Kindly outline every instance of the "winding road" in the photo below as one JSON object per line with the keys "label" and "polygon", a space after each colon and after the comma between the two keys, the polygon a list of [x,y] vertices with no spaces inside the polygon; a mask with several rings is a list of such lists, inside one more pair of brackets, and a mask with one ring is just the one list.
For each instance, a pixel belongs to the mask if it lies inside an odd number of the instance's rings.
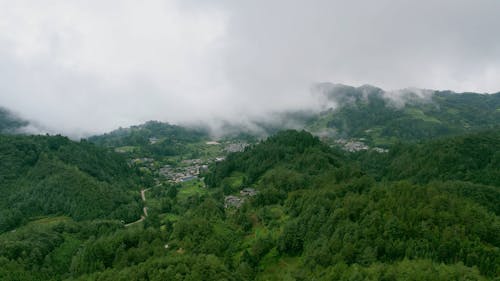
{"label": "winding road", "polygon": [[[143,215],[141,215],[140,219],[134,222],[129,223],[124,225],[126,227],[139,223],[145,220],[145,219],[148,215],[148,209],[147,207],[143,207]],[[151,189],[149,188],[147,189],[141,189],[141,197],[143,202],[146,202],[146,199],[145,192]]]}

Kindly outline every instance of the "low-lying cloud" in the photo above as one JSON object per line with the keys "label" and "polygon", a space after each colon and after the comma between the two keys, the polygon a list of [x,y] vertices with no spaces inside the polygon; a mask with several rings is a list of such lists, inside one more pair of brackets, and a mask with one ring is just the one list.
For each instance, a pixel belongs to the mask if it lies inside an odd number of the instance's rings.
{"label": "low-lying cloud", "polygon": [[261,118],[271,112],[287,109],[310,109],[318,106],[310,91],[314,83],[328,81],[354,85],[373,84],[390,90],[411,87],[464,91],[495,92],[500,90],[500,38],[496,35],[500,20],[497,14],[500,9],[500,2],[493,0],[467,1],[410,1],[406,0],[358,1],[231,1],[227,0],[113,1],[14,1],[0,0],[0,104],[44,125],[51,131],[74,135],[99,133],[153,119],[177,123],[222,120],[240,121],[255,117]]}

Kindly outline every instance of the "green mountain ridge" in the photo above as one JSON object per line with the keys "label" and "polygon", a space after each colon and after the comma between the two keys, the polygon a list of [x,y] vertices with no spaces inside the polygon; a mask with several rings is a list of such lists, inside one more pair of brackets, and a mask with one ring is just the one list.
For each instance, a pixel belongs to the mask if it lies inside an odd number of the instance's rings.
{"label": "green mountain ridge", "polygon": [[[359,139],[371,146],[387,147],[399,141],[414,142],[446,136],[452,136],[480,130],[500,128],[500,93],[489,94],[469,93],[457,93],[450,91],[439,91],[416,89],[405,89],[397,91],[385,91],[375,86],[365,85],[358,87],[328,83],[319,83],[314,87],[315,97],[310,97],[321,100],[323,109],[318,111],[313,110],[276,112],[265,119],[250,120],[250,124],[242,124],[227,122],[218,130],[217,135],[228,136],[235,138],[261,139],[285,129],[304,129],[325,139]],[[93,142],[103,145],[118,147],[122,146],[147,145],[149,137],[159,137],[161,144],[166,137],[170,141],[163,144],[175,147],[174,141],[179,137],[181,142],[187,140],[194,141],[200,138],[210,138],[212,134],[210,124],[200,125],[196,128],[183,127],[155,121],[119,130],[106,134],[89,138]],[[169,150],[162,153],[175,153]],[[183,147],[176,147],[177,152]]]}
{"label": "green mountain ridge", "polygon": [[[166,280],[352,280],[409,280],[451,280],[492,280],[500,274],[500,249],[499,188],[496,175],[500,174],[497,153],[499,144],[498,131],[493,130],[423,142],[395,145],[388,154],[365,151],[350,153],[329,146],[307,132],[288,130],[279,133],[240,152],[229,154],[225,161],[215,163],[205,176],[208,187],[189,195],[182,195],[188,187],[165,184],[152,187],[148,192],[149,215],[143,223],[126,229],[116,221],[66,219],[55,216],[54,222],[36,221],[11,232],[0,234],[0,277],[7,280]],[[62,137],[37,137],[52,144],[53,149],[65,156],[65,146],[97,148],[89,143],[76,144]],[[25,170],[26,181],[44,175],[45,156],[23,158],[34,167]],[[228,196],[243,198],[240,207],[225,206]],[[58,156],[53,165],[70,165],[66,157]],[[74,173],[96,174],[78,163],[73,164],[80,167]],[[256,190],[255,196],[240,195],[243,187]],[[105,173],[95,176],[104,181],[112,181],[113,177]],[[413,163],[422,173],[413,173],[414,167],[398,163]],[[10,181],[17,180],[15,176],[6,177]],[[429,155],[443,160],[435,162]],[[61,193],[66,199],[72,195]]]}
{"label": "green mountain ridge", "polygon": [[14,133],[18,130],[28,125],[30,123],[18,117],[7,109],[2,107],[0,107],[0,133]]}
{"label": "green mountain ridge", "polygon": [[76,143],[62,136],[0,136],[0,188],[2,192],[0,199],[0,213],[0,232],[22,224],[31,217],[51,215],[66,215],[76,220],[103,218],[111,218],[129,221],[137,219],[140,215],[140,205],[137,197],[132,195],[139,191],[140,178],[138,173],[129,168],[121,156],[107,151],[87,142]]}
{"label": "green mountain ridge", "polygon": [[[500,280],[500,163],[499,94],[485,95],[480,94],[406,90],[397,95],[369,85],[359,87],[325,84],[320,92],[327,110],[320,112],[285,112],[272,121],[255,123],[262,128],[258,134],[229,124],[231,135],[214,140],[206,127],[191,128],[154,121],[76,142],[61,136],[0,135],[0,280],[346,280]],[[338,140],[354,141],[388,149],[344,150]],[[286,130],[286,124],[301,124],[302,130]],[[262,131],[270,136],[261,139]]]}
{"label": "green mountain ridge", "polygon": [[455,93],[450,91],[436,91],[412,89],[408,89],[392,93],[373,86],[362,86],[357,88],[338,84],[323,83],[318,86],[318,90],[329,102],[333,103],[333,107],[320,113],[318,117],[307,125],[306,129],[314,133],[335,137],[348,138],[361,138],[370,144],[380,146],[387,146],[399,141],[407,142],[461,134],[478,130],[496,128],[500,127],[500,94]]}

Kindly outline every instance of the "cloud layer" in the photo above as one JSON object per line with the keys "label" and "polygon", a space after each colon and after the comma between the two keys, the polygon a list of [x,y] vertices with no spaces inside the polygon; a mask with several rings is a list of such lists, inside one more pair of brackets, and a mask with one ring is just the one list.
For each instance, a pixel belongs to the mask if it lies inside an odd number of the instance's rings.
{"label": "cloud layer", "polygon": [[415,1],[399,0],[363,1],[233,1],[225,0],[117,1],[14,1],[0,0],[0,104],[44,125],[54,132],[78,135],[102,132],[152,119],[174,122],[194,122],[202,120],[227,119],[239,121],[284,109],[311,108],[317,105],[310,95],[311,86],[317,82],[329,81],[357,85],[368,83],[388,89],[412,87],[485,92],[500,91],[500,38],[496,34],[500,24],[500,2],[495,0],[465,1]]}

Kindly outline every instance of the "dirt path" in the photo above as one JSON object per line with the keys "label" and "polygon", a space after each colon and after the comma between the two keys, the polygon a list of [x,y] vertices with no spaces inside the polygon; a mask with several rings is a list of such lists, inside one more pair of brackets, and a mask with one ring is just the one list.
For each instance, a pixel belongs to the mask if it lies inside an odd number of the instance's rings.
{"label": "dirt path", "polygon": [[[148,209],[147,207],[143,207],[143,214],[140,219],[134,222],[129,223],[124,225],[126,227],[130,226],[131,225],[139,223],[145,220],[145,219],[148,215]],[[143,202],[146,202],[146,199],[145,192],[151,189],[149,188],[147,189],[141,189],[141,198]]]}
{"label": "dirt path", "polygon": [[142,201],[146,202],[144,201],[146,201],[145,192],[151,189],[149,188],[147,189],[142,189],[141,191],[141,195]]}
{"label": "dirt path", "polygon": [[134,222],[129,223],[124,225],[126,227],[142,222],[145,218],[142,214],[141,216],[142,217],[138,220]]}

